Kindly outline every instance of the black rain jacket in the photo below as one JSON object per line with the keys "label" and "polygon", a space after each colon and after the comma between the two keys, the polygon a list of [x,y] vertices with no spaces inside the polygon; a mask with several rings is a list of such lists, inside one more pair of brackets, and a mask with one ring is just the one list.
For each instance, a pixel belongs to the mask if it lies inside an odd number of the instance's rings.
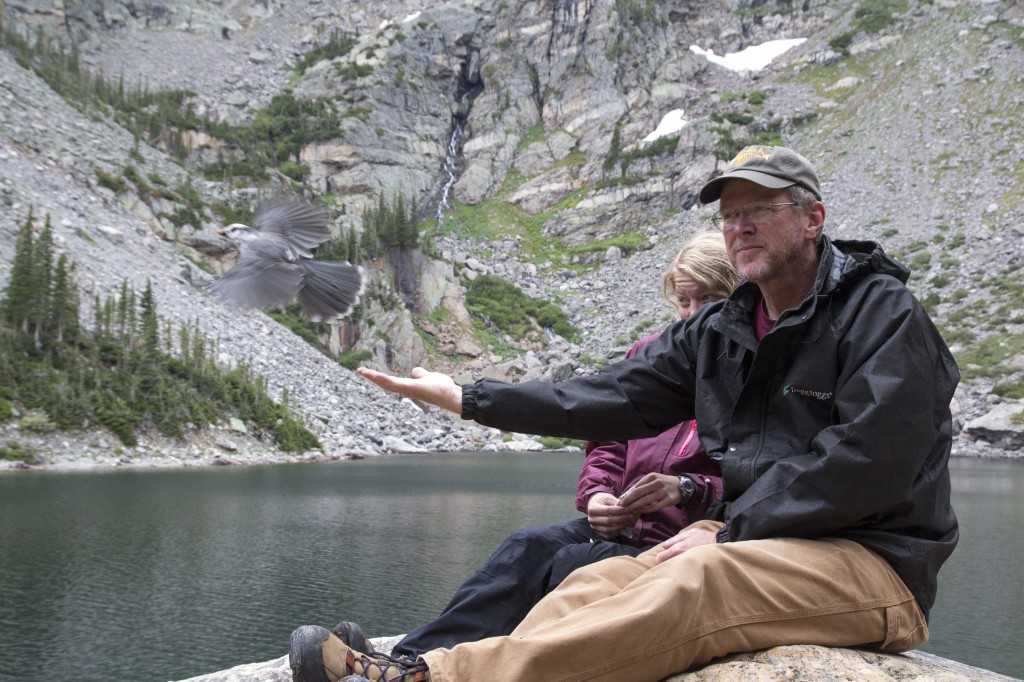
{"label": "black rain jacket", "polygon": [[951,354],[923,308],[904,285],[910,273],[873,242],[834,242],[824,237],[815,286],[798,308],[786,312],[759,344],[752,328],[753,312],[761,297],[756,285],[744,281],[727,300],[704,307],[697,315],[673,325],[633,358],[616,363],[596,374],[559,383],[527,382],[515,386],[487,379],[463,387],[462,417],[505,430],[595,440],[623,440],[650,436],[690,418],[700,423],[699,437],[710,456],[721,459],[725,495],[710,515],[725,523],[716,540],[722,542],[778,537],[839,537],[856,541],[886,558],[917,599],[926,617],[935,599],[938,570],[958,542],[958,524],[951,507],[948,465],[952,434],[950,402],[960,375]]}

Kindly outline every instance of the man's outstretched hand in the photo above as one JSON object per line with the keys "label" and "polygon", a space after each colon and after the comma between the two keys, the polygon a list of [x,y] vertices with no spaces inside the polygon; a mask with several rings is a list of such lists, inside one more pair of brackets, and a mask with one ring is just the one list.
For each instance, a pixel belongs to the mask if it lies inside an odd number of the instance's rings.
{"label": "man's outstretched hand", "polygon": [[419,367],[414,368],[410,374],[411,378],[393,377],[368,368],[360,367],[356,373],[387,391],[397,393],[409,398],[429,403],[461,415],[462,397],[462,388],[450,377],[441,373],[431,372]]}

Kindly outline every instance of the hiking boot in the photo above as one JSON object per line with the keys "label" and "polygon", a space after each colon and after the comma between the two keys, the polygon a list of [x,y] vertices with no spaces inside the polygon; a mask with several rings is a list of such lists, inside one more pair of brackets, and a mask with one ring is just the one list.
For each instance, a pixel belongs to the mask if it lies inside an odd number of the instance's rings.
{"label": "hiking boot", "polygon": [[357,651],[372,655],[376,653],[374,647],[366,637],[362,629],[357,623],[348,621],[341,621],[330,631],[334,634],[339,637],[346,646]]}
{"label": "hiking boot", "polygon": [[412,663],[393,659],[383,654],[368,655],[350,648],[335,634],[320,626],[302,626],[293,632],[290,639],[289,664],[292,670],[293,682],[338,682],[346,676],[361,676],[372,682],[429,682],[430,675],[425,663],[421,661]]}

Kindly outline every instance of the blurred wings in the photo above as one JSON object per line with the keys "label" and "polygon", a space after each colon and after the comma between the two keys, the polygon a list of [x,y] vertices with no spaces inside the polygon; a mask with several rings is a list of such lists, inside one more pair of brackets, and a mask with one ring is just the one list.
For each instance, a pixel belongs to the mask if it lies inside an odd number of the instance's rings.
{"label": "blurred wings", "polygon": [[245,308],[271,308],[285,305],[297,297],[310,320],[332,322],[349,313],[358,301],[363,289],[363,268],[344,262],[313,262],[311,250],[330,238],[326,212],[299,199],[275,198],[263,202],[256,213],[253,229],[238,225],[235,243],[239,250],[239,259],[235,266],[220,278],[208,285],[208,289],[221,298]]}
{"label": "blurred wings", "polygon": [[298,264],[280,260],[269,260],[256,255],[241,257],[236,265],[223,276],[208,285],[208,289],[220,297],[245,308],[266,308],[285,305],[295,297],[302,288],[304,277],[302,269]]}
{"label": "blurred wings", "polygon": [[254,218],[253,227],[262,233],[280,235],[307,258],[311,256],[310,250],[329,239],[328,217],[325,211],[302,200],[280,197],[266,200],[260,205]]}

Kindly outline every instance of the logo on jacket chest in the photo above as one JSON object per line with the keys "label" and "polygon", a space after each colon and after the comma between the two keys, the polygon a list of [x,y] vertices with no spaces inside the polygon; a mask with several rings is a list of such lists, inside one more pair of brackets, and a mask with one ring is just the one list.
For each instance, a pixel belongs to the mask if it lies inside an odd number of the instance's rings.
{"label": "logo on jacket chest", "polygon": [[795,394],[824,401],[828,401],[832,399],[835,394],[831,391],[819,391],[811,389],[798,387],[790,384],[784,384],[782,391],[784,396],[791,394]]}

